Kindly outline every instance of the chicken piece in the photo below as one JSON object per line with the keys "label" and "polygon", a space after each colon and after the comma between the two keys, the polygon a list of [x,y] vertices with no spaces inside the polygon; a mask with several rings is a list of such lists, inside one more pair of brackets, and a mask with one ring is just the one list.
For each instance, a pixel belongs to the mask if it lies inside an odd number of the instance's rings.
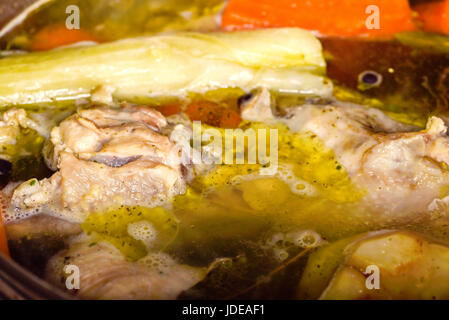
{"label": "chicken piece", "polygon": [[[44,141],[43,137],[48,133],[45,129],[45,124],[39,123],[31,118],[24,109],[18,109],[14,108],[4,112],[0,116],[0,158],[10,161],[13,161],[21,157],[33,155],[33,145],[38,145]],[[26,137],[24,132],[34,132]],[[21,143],[24,139],[28,139],[28,143]],[[30,139],[34,136],[34,140]]]}
{"label": "chicken piece", "polygon": [[161,134],[161,129],[167,125],[165,118],[158,112],[149,108],[130,106],[126,106],[120,109],[114,109],[103,107],[81,110],[75,115],[62,122],[59,127],[53,129],[51,135],[51,141],[54,146],[53,156],[48,163],[54,169],[60,168],[59,161],[63,152],[75,154],[79,159],[94,161],[95,157],[102,158],[105,164],[109,165],[116,159],[134,157],[139,156],[157,160],[161,162],[176,165],[179,159],[168,137]]}
{"label": "chicken piece", "polygon": [[[404,231],[385,231],[367,234],[354,240],[345,246],[343,251],[338,243],[334,248],[330,247],[321,249],[327,251],[327,257],[337,261],[341,258],[335,258],[335,252],[339,252],[345,257],[332,276],[325,289],[320,295],[320,299],[449,299],[449,246],[432,241],[416,234]],[[300,284],[298,296],[302,296],[305,291],[314,292],[314,288],[307,288],[316,285],[303,277],[313,278],[314,269],[322,275],[324,270],[316,269],[315,257],[312,256],[307,266]],[[378,276],[378,288],[375,287],[376,282],[373,277]],[[326,269],[327,273],[333,270]]]}
{"label": "chicken piece", "polygon": [[[47,215],[36,215],[38,216],[33,216],[27,219],[23,219],[6,224],[5,226],[7,234],[9,240],[20,240],[26,237],[27,238],[43,235],[51,235],[59,237],[62,236],[70,236],[80,234],[82,231],[81,226],[77,223],[72,223],[59,218]],[[17,186],[20,185],[20,182],[10,182],[6,187],[1,190],[0,195],[0,206],[3,214],[7,209],[14,191]]]}
{"label": "chicken piece", "polygon": [[18,131],[21,128],[25,128],[38,129],[37,124],[27,117],[26,111],[23,109],[12,109],[2,114],[2,121],[0,121],[0,129],[1,127],[0,136],[0,142],[14,144],[16,141],[14,137],[18,135]]}
{"label": "chicken piece", "polygon": [[7,234],[9,240],[17,240],[19,241],[24,238],[30,238],[36,236],[47,235],[60,236],[58,237],[70,236],[80,234],[82,230],[79,224],[73,223],[54,217],[46,215],[33,216],[33,217],[5,225]]}
{"label": "chicken piece", "polygon": [[196,268],[177,263],[168,255],[164,253],[151,253],[147,256],[135,262],[130,262],[113,246],[105,242],[91,243],[85,241],[74,244],[69,250],[61,252],[50,260],[47,266],[46,275],[47,280],[66,290],[66,277],[70,275],[64,272],[64,266],[73,265],[79,267],[80,287],[76,293],[80,298],[89,299],[175,299],[181,292],[190,288],[203,279],[207,273],[207,268]]}
{"label": "chicken piece", "polygon": [[292,132],[313,134],[323,141],[326,147],[333,150],[340,164],[343,165],[352,181],[366,192],[363,201],[370,212],[379,213],[397,218],[427,212],[431,203],[440,196],[440,190],[449,184],[449,138],[446,133],[447,129],[442,120],[436,117],[430,117],[426,129],[419,131],[416,127],[395,121],[388,117],[380,110],[352,104],[335,103],[335,105],[305,105],[288,109],[286,117],[277,117],[272,113],[269,92],[263,91],[242,106],[242,118],[251,121],[263,121],[269,123],[281,122],[288,126]]}
{"label": "chicken piece", "polygon": [[[162,204],[171,197],[185,191],[188,174],[189,159],[185,159],[181,150],[188,142],[190,137],[186,134],[180,138],[179,131],[183,132],[178,125],[172,128],[160,113],[150,108],[125,105],[119,109],[100,107],[80,111],[65,120],[51,132],[51,142],[53,147],[47,158],[48,166],[58,171],[50,178],[39,181],[33,179],[22,184],[14,191],[9,209],[4,215],[5,221],[12,221],[40,213],[51,214],[72,222],[82,222],[90,212],[98,212],[114,206],[135,206],[154,207]],[[175,131],[176,137],[170,138]]]}

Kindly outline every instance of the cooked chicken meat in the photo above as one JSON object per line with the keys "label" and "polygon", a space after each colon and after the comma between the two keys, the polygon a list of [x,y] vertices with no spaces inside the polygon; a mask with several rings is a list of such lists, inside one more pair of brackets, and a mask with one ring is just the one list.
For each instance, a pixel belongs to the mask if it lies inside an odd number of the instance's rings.
{"label": "cooked chicken meat", "polygon": [[26,219],[11,223],[6,226],[6,230],[9,240],[17,240],[19,241],[24,238],[29,237],[45,235],[62,236],[70,236],[80,234],[82,230],[79,224],[69,222],[65,220],[47,215],[38,215]]}
{"label": "cooked chicken meat", "polygon": [[[24,109],[16,109],[14,108],[0,114],[0,158],[10,161],[23,157],[30,156],[32,153],[32,146],[23,143],[24,137],[24,132],[35,132],[42,136],[48,135],[48,130],[46,130],[45,125],[40,124],[36,119],[32,119]],[[34,143],[38,143],[44,140],[36,134]]]}
{"label": "cooked chicken meat", "polygon": [[72,265],[79,267],[79,286],[78,296],[85,299],[174,299],[183,291],[193,286],[204,278],[207,273],[207,268],[196,268],[180,264],[173,260],[167,253],[151,253],[147,256],[135,262],[128,262],[118,249],[106,242],[93,243],[82,241],[73,245],[69,250],[61,252],[50,260],[47,267],[46,276],[49,281],[66,290],[66,278],[70,275],[65,272],[65,266]]}
{"label": "cooked chicken meat", "polygon": [[271,110],[270,96],[267,91],[263,91],[242,107],[242,117],[247,120],[271,123],[281,122],[288,126],[292,132],[303,133],[310,133],[321,139],[326,147],[334,151],[339,163],[343,165],[352,181],[366,192],[363,201],[372,212],[386,214],[390,214],[394,217],[426,212],[433,201],[441,196],[441,189],[449,184],[449,138],[446,133],[447,129],[442,120],[436,117],[429,118],[426,129],[420,131],[413,126],[394,121],[379,110],[357,105],[337,103],[333,105],[305,105],[288,109],[286,117],[276,117]]}
{"label": "cooked chicken meat", "polygon": [[20,127],[25,128],[35,128],[36,124],[29,119],[26,114],[25,110],[21,109],[11,109],[3,114],[0,123],[0,144],[16,144],[16,138],[19,134],[20,130]]}
{"label": "cooked chicken meat", "polygon": [[51,131],[51,147],[47,161],[49,166],[58,171],[50,178],[39,181],[33,179],[22,184],[14,191],[9,209],[5,216],[6,221],[13,220],[40,213],[48,213],[75,222],[80,222],[91,212],[98,212],[114,206],[137,206],[152,207],[163,204],[168,198],[185,191],[186,183],[187,163],[183,163],[179,134],[174,139],[170,139],[170,133],[179,132],[179,125],[174,128],[169,127],[165,118],[158,112],[150,108],[125,105],[117,109],[102,107],[80,110]]}

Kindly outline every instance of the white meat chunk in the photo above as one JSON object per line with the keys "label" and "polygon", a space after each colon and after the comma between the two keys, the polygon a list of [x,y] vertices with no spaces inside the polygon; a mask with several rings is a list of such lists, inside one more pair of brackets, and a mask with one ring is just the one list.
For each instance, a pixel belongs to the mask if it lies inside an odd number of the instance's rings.
{"label": "white meat chunk", "polygon": [[153,300],[164,299],[175,299],[181,292],[190,288],[199,282],[206,276],[208,269],[192,267],[178,263],[166,253],[151,253],[145,257],[135,262],[127,261],[118,249],[106,242],[90,243],[86,240],[73,245],[70,249],[61,252],[50,260],[47,266],[46,275],[47,280],[66,290],[66,281],[70,273],[66,273],[65,266],[74,265],[79,268],[79,290],[75,293],[82,299],[149,299]]}
{"label": "white meat chunk", "polygon": [[[183,159],[181,149],[186,143],[179,137],[180,125],[172,128],[160,113],[150,108],[125,105],[118,109],[99,107],[79,111],[65,120],[51,131],[51,148],[47,161],[50,167],[58,171],[50,178],[39,181],[35,179],[25,182],[16,188],[12,196],[10,207],[4,215],[6,221],[15,220],[41,213],[51,214],[73,222],[82,222],[90,212],[96,212],[115,206],[139,206],[152,207],[164,204],[170,197],[185,192],[188,169],[188,159]],[[173,132],[177,132],[175,140],[170,138]],[[184,138],[189,140],[188,133]]]}
{"label": "white meat chunk", "polygon": [[334,152],[340,164],[343,165],[352,181],[366,192],[363,200],[371,212],[390,214],[396,217],[403,215],[411,216],[416,213],[427,212],[430,204],[441,196],[441,190],[449,184],[449,139],[446,126],[440,118],[431,117],[425,129],[420,131],[416,127],[395,121],[379,110],[358,105],[338,103],[334,105],[305,105],[288,109],[285,117],[276,117],[271,110],[270,94],[266,91],[262,91],[242,107],[242,117],[247,120],[270,123],[281,122],[288,126],[292,132],[313,134],[323,141],[324,145]]}

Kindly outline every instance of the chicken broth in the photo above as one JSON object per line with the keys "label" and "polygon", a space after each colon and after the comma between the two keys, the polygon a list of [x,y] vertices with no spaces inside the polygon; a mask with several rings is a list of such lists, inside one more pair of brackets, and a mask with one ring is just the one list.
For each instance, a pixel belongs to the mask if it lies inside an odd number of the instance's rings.
{"label": "chicken broth", "polygon": [[[129,235],[129,225],[134,221],[150,221],[157,239],[164,243],[163,250],[187,265],[206,267],[215,264],[209,276],[192,288],[183,293],[181,298],[262,298],[290,299],[295,297],[297,284],[300,280],[305,263],[311,252],[324,243],[348,238],[370,230],[395,229],[406,229],[416,231],[447,242],[447,219],[434,220],[415,216],[415,221],[396,221],[379,217],[379,213],[369,212],[369,208],[362,208],[355,202],[333,202],[324,191],[322,196],[307,197],[295,195],[283,180],[275,178],[261,178],[244,181],[233,186],[226,185],[212,190],[208,186],[204,195],[200,189],[193,189],[175,198],[171,209],[155,209],[123,208],[103,215],[93,214],[85,221],[84,230],[95,232],[100,240],[106,239],[113,244],[130,259],[142,258],[148,251],[156,248],[151,245],[146,248],[145,241],[138,241]],[[166,224],[158,227],[152,221],[159,218],[162,212]],[[98,240],[95,236],[89,245],[95,246]]]}
{"label": "chicken broth", "polygon": [[[208,276],[180,296],[180,298],[230,298],[293,298],[296,294],[296,288],[309,255],[316,247],[368,231],[396,228],[414,230],[445,241],[447,237],[447,219],[443,217],[436,219],[426,212],[403,216],[388,216],[361,202],[367,191],[351,181],[346,170],[337,159],[333,151],[326,148],[322,141],[312,134],[293,134],[284,126],[279,126],[279,171],[277,175],[269,177],[259,175],[260,165],[256,164],[230,165],[222,164],[205,174],[197,176],[183,195],[177,195],[167,206],[152,208],[124,206],[90,214],[81,226],[88,237],[88,246],[93,248],[105,241],[113,245],[131,262],[139,261],[151,252],[165,252],[181,263],[200,268],[212,268]],[[54,252],[56,238],[44,238],[38,233],[11,246],[13,256],[23,260],[23,250],[33,250],[35,256],[49,257],[48,252]],[[242,123],[243,128],[265,128],[263,123]],[[37,246],[24,245],[31,241],[45,245]],[[444,198],[446,194],[443,188],[439,197]],[[33,266],[43,268],[44,262]],[[42,269],[35,271],[42,275]]]}
{"label": "chicken broth", "polygon": [[[136,262],[153,252],[167,252],[181,263],[202,268],[212,268],[209,275],[191,289],[186,291],[181,297],[252,298],[259,296],[273,298],[294,298],[306,259],[317,247],[369,231],[396,228],[414,230],[442,240],[446,240],[447,218],[434,219],[427,211],[405,216],[389,216],[371,206],[364,205],[361,200],[367,192],[352,182],[345,169],[337,160],[332,150],[326,148],[319,138],[310,134],[293,134],[284,126],[279,126],[279,171],[277,175],[269,177],[259,175],[260,165],[220,165],[205,174],[197,176],[183,195],[177,195],[167,206],[152,208],[124,206],[90,214],[80,226],[89,238],[88,246],[93,248],[105,241],[113,245],[131,262]],[[243,123],[242,127],[262,128],[267,126],[260,123]],[[446,194],[442,189],[439,197],[444,198]]]}
{"label": "chicken broth", "polygon": [[[175,196],[172,201],[161,207],[150,208],[135,206],[123,206],[90,213],[80,227],[88,237],[87,245],[90,249],[100,245],[105,241],[120,251],[129,262],[138,262],[153,252],[165,252],[181,263],[199,268],[210,268],[208,275],[194,286],[182,294],[179,298],[295,298],[296,289],[309,256],[321,246],[343,239],[348,239],[368,231],[387,229],[404,229],[416,231],[442,241],[447,241],[447,218],[433,215],[426,211],[403,215],[389,215],[362,201],[368,191],[351,180],[345,167],[340,163],[333,150],[326,147],[325,142],[313,133],[294,133],[284,124],[268,125],[261,122],[244,121],[239,126],[243,129],[263,129],[276,128],[278,132],[278,172],[272,176],[260,175],[261,164],[222,164],[194,178],[184,194]],[[41,261],[33,267],[38,274],[46,273],[41,269],[46,266],[42,259],[56,253],[55,248],[61,248],[61,235],[46,231],[14,240],[11,246],[12,253],[19,261],[28,255],[22,250],[32,250],[35,257]],[[239,94],[224,101],[230,108],[241,100]],[[276,103],[284,104],[288,97],[274,94]],[[447,194],[447,187],[442,187],[438,195],[442,200]],[[20,222],[7,227],[11,232]],[[217,93],[204,96],[210,101]],[[163,110],[166,103],[161,102],[157,108]],[[224,93],[219,93],[215,101],[219,101]],[[177,102],[177,104],[187,106],[188,102]],[[215,128],[220,132],[225,133],[223,128]],[[316,119],[323,117],[321,111]],[[206,130],[210,125],[203,125]]]}

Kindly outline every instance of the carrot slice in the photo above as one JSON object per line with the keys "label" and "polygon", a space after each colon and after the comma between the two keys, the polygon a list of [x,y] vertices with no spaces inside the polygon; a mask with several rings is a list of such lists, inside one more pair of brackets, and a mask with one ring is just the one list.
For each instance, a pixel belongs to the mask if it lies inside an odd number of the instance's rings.
{"label": "carrot slice", "polygon": [[177,103],[173,102],[175,103],[170,103],[162,105],[156,108],[160,112],[165,116],[170,116],[182,112],[182,105],[179,103]]}
{"label": "carrot slice", "polygon": [[422,23],[423,30],[428,31],[440,33],[449,34],[449,0],[444,0],[444,1],[424,3],[422,4],[416,5],[413,9],[418,12],[419,16],[418,20]]}
{"label": "carrot slice", "polygon": [[[223,15],[222,28],[229,31],[234,30],[276,27],[299,27],[317,32],[322,35],[333,36],[389,36],[397,32],[410,31],[415,29],[412,17],[412,12],[407,0],[307,0],[230,0]],[[376,5],[379,9],[379,29],[369,29],[366,24],[373,12],[366,9],[371,5]]]}
{"label": "carrot slice", "polygon": [[198,101],[190,104],[185,111],[186,113],[192,121],[200,121],[206,124],[213,126],[224,128],[237,128],[242,120],[238,112],[220,105],[216,103],[207,101]]}
{"label": "carrot slice", "polygon": [[36,34],[32,40],[30,48],[34,51],[41,51],[53,49],[61,46],[68,45],[79,42],[84,41],[98,41],[86,31],[79,29],[73,29],[71,30],[67,29],[65,25],[51,25],[41,30]]}
{"label": "carrot slice", "polygon": [[218,125],[222,128],[237,128],[241,122],[242,120],[240,116],[240,114],[233,110],[228,109],[224,111],[220,120],[220,125]]}

